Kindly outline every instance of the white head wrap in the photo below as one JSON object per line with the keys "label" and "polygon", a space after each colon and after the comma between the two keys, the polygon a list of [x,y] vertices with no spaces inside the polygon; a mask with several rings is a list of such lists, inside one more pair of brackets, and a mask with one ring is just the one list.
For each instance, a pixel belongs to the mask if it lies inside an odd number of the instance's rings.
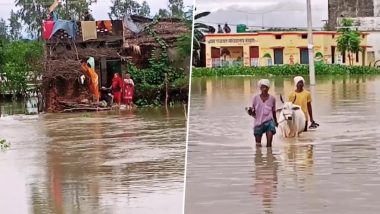
{"label": "white head wrap", "polygon": [[262,79],[258,82],[258,86],[261,87],[263,85],[268,86],[266,87],[270,88],[270,81],[267,79]]}
{"label": "white head wrap", "polygon": [[302,81],[305,82],[303,77],[301,76],[297,76],[294,78],[294,83],[296,88],[298,83],[298,82]]}

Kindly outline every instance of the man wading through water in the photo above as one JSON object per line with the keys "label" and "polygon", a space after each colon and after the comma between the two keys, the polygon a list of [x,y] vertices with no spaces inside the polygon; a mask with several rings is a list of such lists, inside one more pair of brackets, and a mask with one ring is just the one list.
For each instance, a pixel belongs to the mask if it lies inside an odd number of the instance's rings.
{"label": "man wading through water", "polygon": [[[311,121],[311,126],[310,124],[309,129],[313,129],[318,128],[319,124],[315,122],[313,118],[311,101],[312,101],[310,92],[304,89],[304,78],[300,76],[296,76],[294,79],[295,87],[296,85],[296,90],[290,93],[289,96],[289,102],[293,102],[296,96],[296,100],[293,104],[301,106],[301,108],[305,115],[306,120],[305,127],[304,131],[306,132],[307,131],[308,121]],[[309,118],[310,120],[307,119]]]}
{"label": "man wading through water", "polygon": [[276,128],[278,125],[276,115],[276,98],[268,93],[270,86],[270,82],[266,79],[261,79],[258,84],[262,93],[253,97],[252,105],[252,109],[248,110],[248,113],[255,118],[254,125],[254,133],[256,144],[256,146],[261,146],[261,140],[264,133],[266,134],[267,142],[267,147],[272,147],[272,142],[273,136],[276,132]]}

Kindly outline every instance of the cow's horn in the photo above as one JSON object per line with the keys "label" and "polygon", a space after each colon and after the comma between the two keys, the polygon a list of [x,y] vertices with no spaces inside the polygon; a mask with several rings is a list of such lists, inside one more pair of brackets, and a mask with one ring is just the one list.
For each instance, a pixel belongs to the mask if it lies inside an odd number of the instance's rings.
{"label": "cow's horn", "polygon": [[295,97],[292,103],[294,104],[296,100],[297,96],[296,98],[296,94]]}
{"label": "cow's horn", "polygon": [[280,95],[280,100],[283,104],[284,103],[281,93]]}

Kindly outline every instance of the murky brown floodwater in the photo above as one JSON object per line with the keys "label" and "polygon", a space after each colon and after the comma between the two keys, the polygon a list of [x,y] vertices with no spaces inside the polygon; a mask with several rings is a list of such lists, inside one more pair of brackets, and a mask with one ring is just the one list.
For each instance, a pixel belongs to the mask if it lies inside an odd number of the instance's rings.
{"label": "murky brown floodwater", "polygon": [[182,107],[171,109],[168,116],[165,110],[144,109],[134,113],[123,112],[105,113],[51,114],[36,116],[17,115],[3,117],[10,110],[2,108],[3,115],[0,119],[0,137],[11,143],[10,149],[4,152],[0,152],[0,213],[9,214],[67,214],[92,214],[96,213],[103,214],[125,213],[144,214],[148,213],[177,214],[182,212],[183,200],[183,186],[186,131],[186,121]]}
{"label": "murky brown floodwater", "polygon": [[[228,214],[237,213],[241,214],[264,213],[292,214],[297,213],[317,214],[338,213],[353,214],[362,213],[371,214],[379,213],[380,207],[378,200],[380,191],[380,76],[369,77],[330,77],[318,78],[315,90],[314,105],[315,119],[321,126],[316,130],[303,134],[298,140],[292,139],[284,140],[279,134],[275,136],[273,149],[262,148],[255,149],[252,131],[252,120],[243,109],[250,105],[253,92],[257,92],[257,79],[242,77],[234,78],[194,79],[192,84],[187,171],[185,209],[187,214],[201,213],[218,214]],[[269,91],[276,95],[279,106],[279,94],[288,94],[293,88],[292,78],[285,79],[270,79],[276,85]]]}

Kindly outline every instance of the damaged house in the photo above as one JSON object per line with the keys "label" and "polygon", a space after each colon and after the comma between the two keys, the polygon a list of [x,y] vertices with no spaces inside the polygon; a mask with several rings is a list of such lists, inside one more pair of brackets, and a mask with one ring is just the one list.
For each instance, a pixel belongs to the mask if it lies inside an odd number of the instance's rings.
{"label": "damaged house", "polygon": [[190,31],[180,19],[169,18],[155,20],[139,16],[127,16],[120,20],[79,21],[77,22],[65,20],[44,21],[43,26],[44,31],[43,36],[46,42],[45,49],[45,67],[43,77],[43,87],[45,111],[50,112],[61,112],[66,109],[71,105],[83,103],[87,100],[91,100],[91,94],[88,85],[90,80],[88,76],[81,80],[82,73],[81,68],[81,60],[86,60],[91,56],[94,60],[94,69],[98,76],[98,87],[110,87],[114,73],[118,73],[124,75],[126,71],[125,67],[128,62],[131,62],[139,68],[143,68],[147,66],[153,50],[160,47],[155,38],[147,31],[147,26],[163,39],[168,46],[168,51],[175,48],[175,44],[178,38],[183,34]]}

